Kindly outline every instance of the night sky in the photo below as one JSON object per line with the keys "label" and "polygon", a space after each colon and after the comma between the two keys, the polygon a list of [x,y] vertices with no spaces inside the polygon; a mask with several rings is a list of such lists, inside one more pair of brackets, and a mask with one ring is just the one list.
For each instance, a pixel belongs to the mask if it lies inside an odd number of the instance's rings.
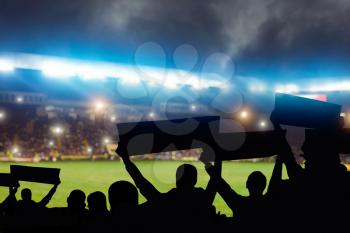
{"label": "night sky", "polygon": [[[159,44],[164,48],[171,64],[171,55],[178,45],[191,44],[198,50],[202,63],[208,55],[218,52],[228,54],[235,62],[237,74],[275,80],[313,77],[346,76],[350,74],[350,0],[262,0],[207,1],[131,0],[0,0],[0,52],[25,52],[95,60],[123,62],[130,62],[137,48],[143,43],[151,41]],[[151,52],[148,60],[158,62]]]}

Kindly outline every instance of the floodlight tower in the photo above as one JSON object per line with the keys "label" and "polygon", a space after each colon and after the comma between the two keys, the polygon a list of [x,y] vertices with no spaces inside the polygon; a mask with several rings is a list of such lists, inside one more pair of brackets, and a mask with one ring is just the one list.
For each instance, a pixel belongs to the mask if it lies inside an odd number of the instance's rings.
{"label": "floodlight tower", "polygon": [[6,117],[6,115],[4,111],[0,111],[0,123],[4,121]]}

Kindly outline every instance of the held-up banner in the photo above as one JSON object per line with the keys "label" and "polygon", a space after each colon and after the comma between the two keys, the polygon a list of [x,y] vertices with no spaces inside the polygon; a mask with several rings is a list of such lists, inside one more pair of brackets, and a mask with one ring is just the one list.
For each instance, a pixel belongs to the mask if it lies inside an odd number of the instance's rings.
{"label": "held-up banner", "polygon": [[56,168],[31,167],[27,166],[11,165],[10,167],[11,173],[17,180],[24,181],[35,182],[39,183],[54,184],[58,183],[60,179],[59,177],[60,171],[60,169]]}
{"label": "held-up banner", "polygon": [[123,123],[117,124],[117,127],[119,135],[119,141],[117,151],[118,154],[124,153],[130,156],[137,155],[163,152],[168,151],[184,150],[194,148],[199,148],[201,145],[194,145],[193,141],[213,141],[213,134],[219,131],[219,123],[220,118],[217,116],[210,116],[206,117],[202,117],[188,118],[172,120],[152,121],[132,123]]}
{"label": "held-up banner", "polygon": [[[125,123],[117,125],[119,133],[119,140],[117,152],[119,154],[124,153],[129,156],[163,152],[168,151],[183,150],[197,148],[203,148],[204,152],[203,155],[207,161],[222,160],[234,160],[254,158],[259,158],[272,156],[277,154],[276,142],[281,135],[281,131],[251,132],[227,133],[219,133],[219,117],[200,117],[169,121],[159,121],[132,123]],[[177,124],[182,122],[187,122],[184,124]]]}
{"label": "held-up banner", "polygon": [[[279,151],[278,146],[278,142],[281,137],[284,137],[285,130],[281,131],[267,131],[249,132],[227,133],[221,133],[217,135],[215,142],[211,144],[209,150],[211,149],[215,154],[215,157],[218,157],[220,161],[231,160],[237,160],[259,158],[263,158],[272,156],[277,155]],[[203,156],[211,156],[211,158],[201,158],[201,160],[209,161],[212,160],[213,156],[203,152]]]}
{"label": "held-up banner", "polygon": [[19,186],[18,180],[14,178],[15,177],[11,174],[7,173],[0,173],[0,186],[9,187],[14,187]]}
{"label": "held-up banner", "polygon": [[278,93],[275,97],[275,102],[274,117],[278,123],[288,125],[309,128],[333,128],[339,126],[341,110],[341,106],[334,104],[320,101],[291,95]]}

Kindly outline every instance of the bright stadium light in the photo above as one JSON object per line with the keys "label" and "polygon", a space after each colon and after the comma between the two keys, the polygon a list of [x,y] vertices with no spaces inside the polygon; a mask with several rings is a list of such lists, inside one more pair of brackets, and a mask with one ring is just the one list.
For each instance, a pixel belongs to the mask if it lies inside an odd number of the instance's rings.
{"label": "bright stadium light", "polygon": [[176,90],[180,86],[189,86],[195,90],[211,88],[215,88],[227,91],[230,87],[229,82],[225,82],[226,78],[219,74],[214,74],[211,72],[199,72],[185,71],[181,69],[162,68],[150,66],[140,65],[136,66],[132,64],[121,64],[102,61],[88,61],[52,56],[34,54],[14,53],[16,59],[15,63],[11,60],[0,58],[0,71],[6,72],[11,71],[17,68],[41,71],[45,77],[50,78],[67,80],[71,78],[79,78],[83,80],[104,80],[108,78],[119,79],[124,83],[129,84],[137,84],[144,81],[157,84],[167,88]]}
{"label": "bright stadium light", "polygon": [[286,85],[277,85],[275,88],[275,92],[280,93],[284,93],[289,94],[298,93],[300,90],[299,86],[295,84],[288,84]]}
{"label": "bright stadium light", "polygon": [[154,117],[155,119],[155,113],[154,112],[150,112],[149,115],[149,117],[153,119]]}
{"label": "bright stadium light", "polygon": [[87,151],[90,155],[91,154],[93,150],[91,149],[93,148],[89,147],[88,146]]}
{"label": "bright stadium light", "polygon": [[5,112],[1,111],[0,112],[0,121],[4,120],[6,116]]}
{"label": "bright stadium light", "polygon": [[22,96],[18,96],[16,99],[16,103],[20,103],[18,104],[23,103],[24,100]]}
{"label": "bright stadium light", "polygon": [[288,84],[287,86],[286,84],[286,89],[288,93],[298,93],[299,91],[299,87],[295,84]]}
{"label": "bright stadium light", "polygon": [[266,128],[267,124],[266,121],[263,120],[259,122],[260,129],[261,128]]}
{"label": "bright stadium light", "polygon": [[44,62],[42,65],[41,70],[44,75],[48,77],[57,78],[69,77],[73,77],[77,75],[77,72],[72,64],[70,64],[62,62]]}
{"label": "bright stadium light", "polygon": [[116,122],[116,118],[117,120],[116,115],[115,117],[114,115],[110,117],[111,122]]}
{"label": "bright stadium light", "polygon": [[348,81],[343,81],[341,82],[337,81],[339,82],[329,83],[319,83],[315,85],[310,86],[308,90],[310,92],[325,92],[342,91],[350,91],[350,82]]}
{"label": "bright stadium light", "polygon": [[50,148],[51,147],[54,146],[54,142],[51,140],[51,142],[50,140],[48,144]]}
{"label": "bright stadium light", "polygon": [[127,76],[129,77],[122,78],[122,83],[128,85],[136,85],[140,83],[141,81],[138,77],[132,76]]}
{"label": "bright stadium light", "polygon": [[277,85],[279,86],[276,86],[274,90],[275,90],[276,93],[284,93],[285,91],[283,86]]}
{"label": "bright stadium light", "polygon": [[94,102],[94,108],[96,112],[100,112],[104,110],[107,106],[107,105],[104,101],[100,100],[98,100]]}
{"label": "bright stadium light", "polygon": [[192,111],[196,111],[197,110],[197,106],[193,104],[192,103],[191,107],[190,107]]}
{"label": "bright stadium light", "polygon": [[103,139],[103,142],[105,145],[110,143],[111,139],[110,141],[110,138],[106,137]]}
{"label": "bright stadium light", "polygon": [[240,112],[240,116],[242,119],[246,119],[249,115],[247,111],[243,110],[245,111]]}
{"label": "bright stadium light", "polygon": [[53,133],[56,135],[61,135],[63,132],[63,128],[59,126],[55,126],[53,129]]}
{"label": "bright stadium light", "polygon": [[19,150],[18,146],[14,146],[12,149],[12,153],[15,154],[19,153]]}
{"label": "bright stadium light", "polygon": [[176,82],[170,81],[166,81],[164,84],[165,87],[169,89],[174,90],[178,88],[178,84]]}
{"label": "bright stadium light", "polygon": [[0,72],[10,72],[14,71],[15,67],[13,63],[11,61],[5,60],[0,60]]}

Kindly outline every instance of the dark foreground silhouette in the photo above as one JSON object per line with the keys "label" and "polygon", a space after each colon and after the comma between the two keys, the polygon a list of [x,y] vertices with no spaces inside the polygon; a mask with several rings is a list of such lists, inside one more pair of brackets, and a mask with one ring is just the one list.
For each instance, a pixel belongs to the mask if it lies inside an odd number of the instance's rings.
{"label": "dark foreground silhouette", "polygon": [[[125,152],[120,155],[127,171],[133,180],[134,184],[127,181],[117,181],[109,186],[107,198],[100,190],[90,193],[86,199],[86,194],[78,189],[73,190],[67,198],[67,208],[47,208],[47,205],[55,193],[60,182],[55,183],[46,196],[38,202],[32,200],[31,190],[26,188],[21,190],[21,200],[17,200],[15,195],[19,186],[9,186],[9,194],[0,206],[0,232],[167,232],[276,232],[285,231],[290,232],[309,231],[322,232],[326,231],[337,232],[348,232],[349,194],[349,173],[340,162],[338,149],[334,144],[333,131],[314,131],[307,136],[302,148],[306,166],[302,166],[297,163],[283,131],[273,113],[271,120],[279,137],[273,142],[278,151],[274,168],[269,184],[261,171],[253,171],[247,178],[246,187],[250,195],[244,196],[237,193],[229,184],[235,183],[235,177],[229,177],[225,180],[221,175],[221,161],[212,162],[203,160],[203,165],[210,177],[206,189],[196,187],[198,173],[196,168],[188,163],[179,166],[174,177],[176,186],[167,192],[163,193],[144,177],[141,172]],[[218,213],[212,203],[216,194],[220,195],[233,213],[233,217],[227,217]],[[139,192],[148,200],[144,204],[139,204]],[[283,165],[287,169],[288,179],[282,180]]]}

